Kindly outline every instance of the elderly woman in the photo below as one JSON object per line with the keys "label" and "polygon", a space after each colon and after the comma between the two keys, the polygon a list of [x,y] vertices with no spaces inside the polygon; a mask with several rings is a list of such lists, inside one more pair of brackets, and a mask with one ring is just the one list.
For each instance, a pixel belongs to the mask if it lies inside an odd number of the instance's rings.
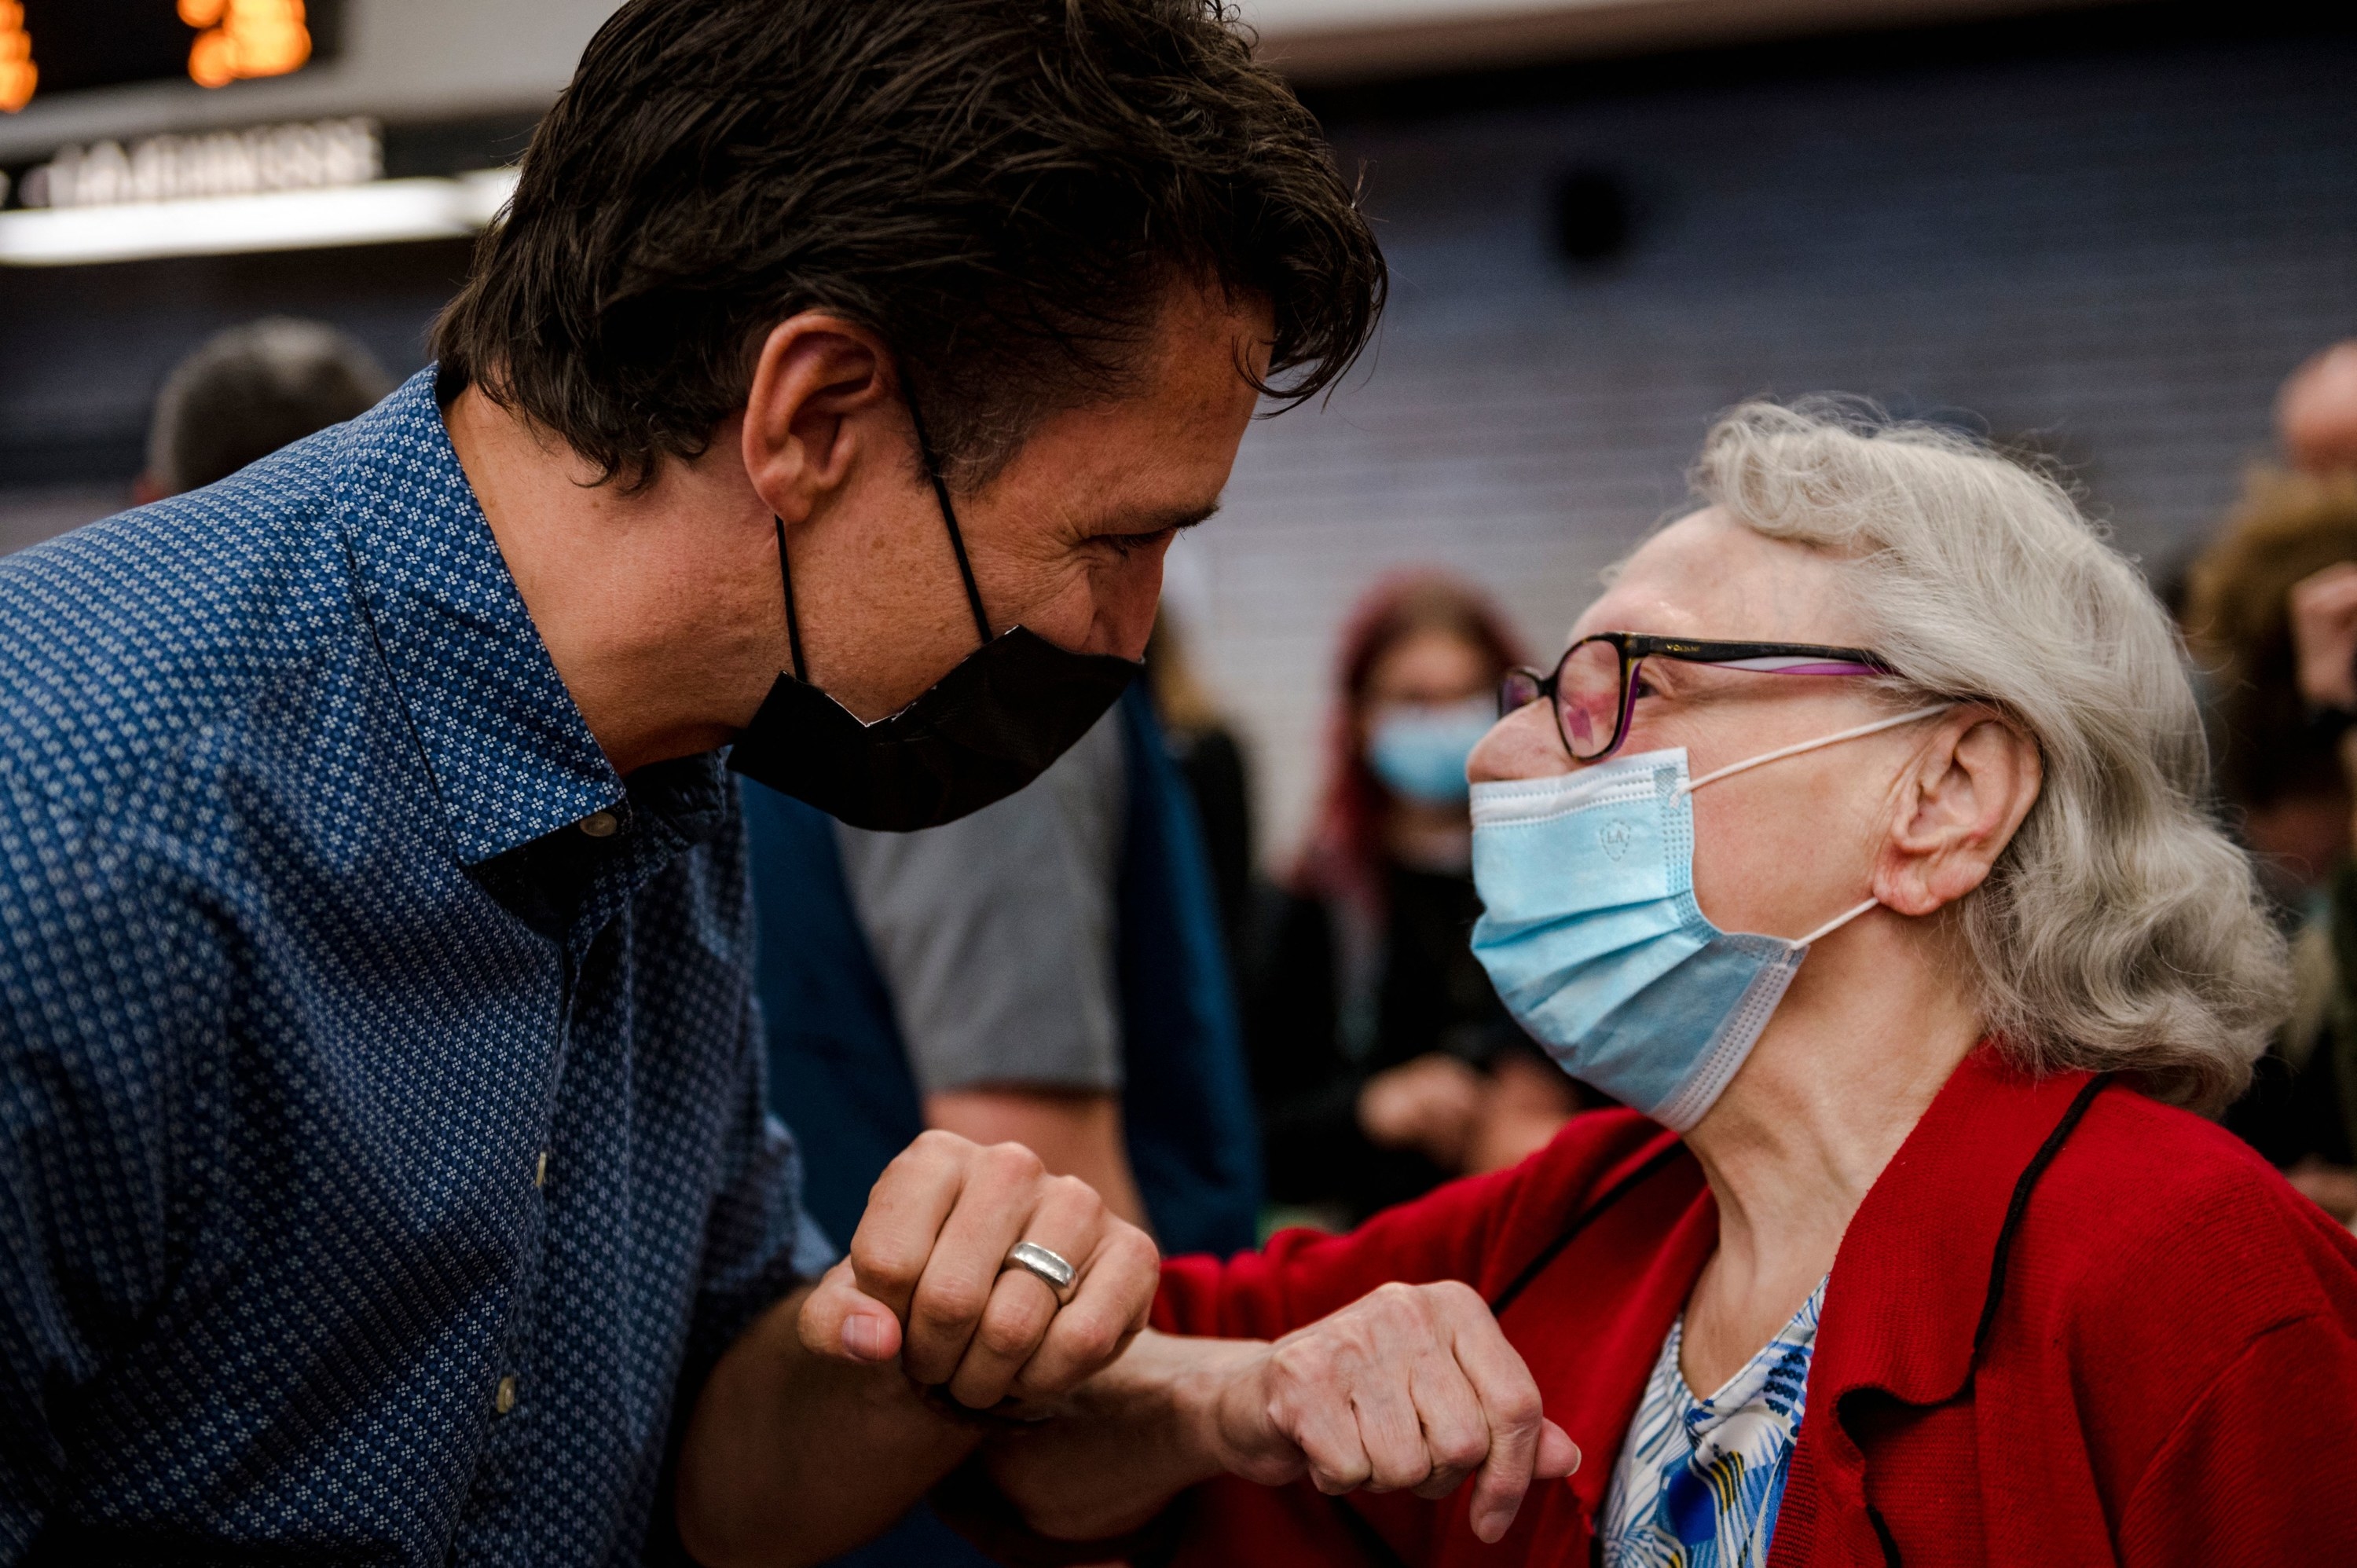
{"label": "elderly woman", "polygon": [[1746,406],[1713,429],[1696,471],[1705,507],[1662,530],[1622,564],[1554,669],[1509,681],[1512,709],[1473,754],[1480,952],[1517,1019],[1570,1072],[1634,1109],[1585,1115],[1522,1166],[1456,1184],[1341,1237],[1286,1233],[1260,1254],[1171,1262],[1151,1331],[1061,1418],[985,1452],[1007,1526],[1112,1556],[1147,1520],[1178,1533],[1181,1562],[1672,1563],[2346,1563],[2357,1528],[2357,1242],[2198,1112],[2232,1097],[2286,1003],[2285,962],[2243,860],[2201,811],[2204,751],[2178,645],[2150,593],[2052,482],[1943,431],[1874,425],[1834,407]]}

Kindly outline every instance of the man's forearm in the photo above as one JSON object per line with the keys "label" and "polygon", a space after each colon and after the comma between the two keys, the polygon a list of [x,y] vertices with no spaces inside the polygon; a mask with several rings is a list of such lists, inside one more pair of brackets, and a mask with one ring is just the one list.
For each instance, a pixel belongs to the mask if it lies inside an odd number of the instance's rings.
{"label": "man's forearm", "polygon": [[1147,1522],[1179,1492],[1230,1467],[1221,1434],[1220,1402],[1243,1372],[1269,1351],[1265,1342],[1170,1337],[1147,1330],[1117,1361],[1076,1391],[1052,1422],[993,1438],[983,1455],[991,1477],[1032,1529],[1060,1541],[1093,1541],[1121,1536]]}
{"label": "man's forearm", "polygon": [[978,1430],[937,1412],[920,1400],[896,1361],[864,1368],[813,1357],[801,1343],[795,1325],[805,1290],[780,1303],[746,1332],[719,1362],[699,1397],[682,1455],[676,1495],[680,1533],[691,1554],[711,1568],[807,1564],[825,1560],[884,1530],[974,1449]]}

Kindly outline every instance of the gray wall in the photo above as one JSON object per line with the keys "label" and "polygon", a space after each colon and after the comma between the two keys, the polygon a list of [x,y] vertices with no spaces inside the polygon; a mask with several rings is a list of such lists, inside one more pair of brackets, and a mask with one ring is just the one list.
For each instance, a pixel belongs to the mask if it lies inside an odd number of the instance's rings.
{"label": "gray wall", "polygon": [[[2165,567],[2208,527],[2269,438],[2269,401],[2282,374],[2321,342],[2357,333],[2357,49],[2346,39],[2189,47],[2135,55],[1919,68],[1896,75],[1666,87],[1574,103],[1337,128],[1346,157],[1364,160],[1397,291],[1368,368],[1331,401],[1262,423],[1247,439],[1224,511],[1178,553],[1171,595],[1259,760],[1265,850],[1289,846],[1309,803],[1332,636],[1354,595],[1389,566],[1451,564],[1494,589],[1536,644],[1556,644],[1604,566],[1683,495],[1681,473],[1713,412],[1746,395],[1835,389],[1869,394],[1911,413],[1976,415],[2001,437],[2026,438],[2074,462],[2126,549]],[[1633,243],[1617,268],[1581,274],[1555,259],[1546,219],[1549,181],[1566,165],[1619,170],[1636,196]]]}
{"label": "gray wall", "polygon": [[[1353,596],[1387,566],[1448,563],[1495,588],[1536,644],[1556,640],[1605,564],[1681,496],[1681,471],[1712,412],[1749,393],[1848,389],[1921,413],[1977,415],[2003,436],[2031,439],[2074,462],[2129,550],[2165,564],[2202,532],[2267,441],[2268,402],[2280,375],[2318,344],[2357,332],[2357,49],[2347,38],[2179,46],[1878,70],[1685,80],[1679,66],[1593,69],[1560,104],[1336,122],[1345,157],[1363,162],[1397,282],[1393,312],[1369,363],[1335,398],[1254,427],[1222,515],[1173,553],[1171,596],[1259,759],[1265,850],[1280,854],[1305,816],[1333,632]],[[135,466],[145,403],[172,360],[217,325],[274,308],[325,316],[358,329],[396,370],[418,362],[424,327],[464,262],[463,247],[426,246],[0,276],[0,484],[43,488],[0,496],[0,548],[102,511]],[[1617,170],[1637,200],[1631,248],[1603,272],[1568,269],[1550,247],[1549,182],[1568,165]]]}

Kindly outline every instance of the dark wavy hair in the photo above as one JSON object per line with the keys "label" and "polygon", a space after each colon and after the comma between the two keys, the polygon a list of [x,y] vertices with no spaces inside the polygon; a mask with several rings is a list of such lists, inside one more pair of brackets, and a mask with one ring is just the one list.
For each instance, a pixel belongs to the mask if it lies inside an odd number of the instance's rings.
{"label": "dark wavy hair", "polygon": [[1331,384],[1364,348],[1386,291],[1381,252],[1316,122],[1276,75],[1252,59],[1250,36],[1216,0],[634,0],[606,22],[531,144],[510,211],[480,242],[468,282],[433,331],[446,391],[472,382],[624,482],[642,482],[663,457],[694,457],[746,397],[759,341],[778,320],[813,307],[839,313],[882,336],[923,405],[930,432],[962,485],[985,479],[1047,413],[1118,394],[1170,285],[1182,279],[1269,302],[1275,324],[1267,393],[1296,401]]}

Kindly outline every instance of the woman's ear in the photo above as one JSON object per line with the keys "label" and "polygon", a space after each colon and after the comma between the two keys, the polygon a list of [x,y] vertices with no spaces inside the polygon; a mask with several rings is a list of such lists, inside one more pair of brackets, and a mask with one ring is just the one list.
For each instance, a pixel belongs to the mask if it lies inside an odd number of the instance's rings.
{"label": "woman's ear", "polygon": [[741,433],[742,456],[749,480],[770,510],[791,526],[805,520],[846,482],[865,441],[871,440],[882,416],[898,417],[891,357],[876,335],[836,316],[807,311],[777,325],[764,339],[756,364]]}
{"label": "woman's ear", "polygon": [[1875,895],[1884,906],[1902,915],[1926,916],[1959,899],[1980,886],[2035,802],[2042,782],[2042,763],[2035,742],[2012,721],[1986,708],[1970,708],[1946,717],[1899,783],[1889,833],[1876,865]]}

